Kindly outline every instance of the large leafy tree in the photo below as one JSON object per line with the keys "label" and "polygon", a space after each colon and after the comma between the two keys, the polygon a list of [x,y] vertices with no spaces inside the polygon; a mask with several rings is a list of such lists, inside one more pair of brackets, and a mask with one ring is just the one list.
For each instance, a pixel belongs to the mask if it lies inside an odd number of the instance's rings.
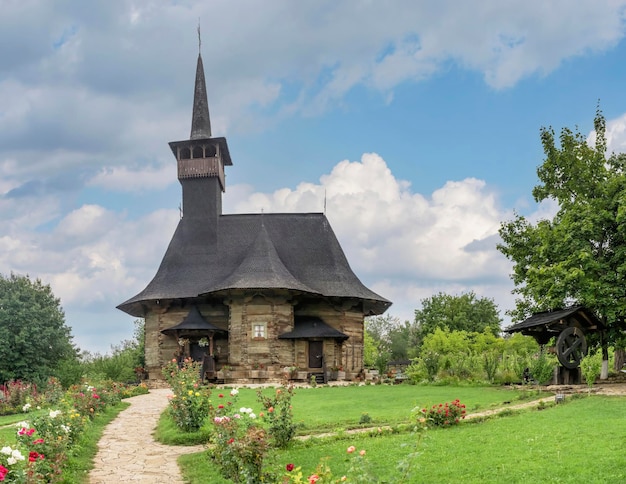
{"label": "large leafy tree", "polygon": [[421,310],[415,310],[415,325],[419,340],[423,341],[424,337],[435,332],[436,329],[455,331],[462,331],[482,333],[486,331],[498,336],[501,330],[499,312],[493,300],[488,298],[479,298],[473,291],[459,295],[452,295],[441,293],[421,301],[422,306]]}
{"label": "large leafy tree", "polygon": [[[540,133],[545,159],[537,171],[540,183],[532,190],[535,201],[554,200],[558,205],[558,211],[552,220],[544,219],[534,224],[518,214],[512,221],[502,223],[500,230],[502,241],[497,248],[514,263],[512,276],[518,296],[515,309],[511,313],[514,320],[520,321],[535,312],[566,307],[573,304],[580,304],[593,310],[609,327],[608,336],[610,341],[623,349],[626,308],[626,154],[607,154],[606,129],[605,118],[598,108],[594,121],[596,139],[592,144],[578,131],[562,128],[558,141],[553,128],[542,128]],[[623,364],[623,352],[617,352],[616,367]]]}
{"label": "large leafy tree", "polygon": [[70,330],[65,324],[63,311],[60,305],[60,300],[54,296],[49,285],[45,285],[38,279],[33,281],[29,277],[12,274],[7,277],[0,274],[0,383],[15,379],[20,379],[40,383],[53,374],[62,360],[76,357],[76,351],[73,345]]}

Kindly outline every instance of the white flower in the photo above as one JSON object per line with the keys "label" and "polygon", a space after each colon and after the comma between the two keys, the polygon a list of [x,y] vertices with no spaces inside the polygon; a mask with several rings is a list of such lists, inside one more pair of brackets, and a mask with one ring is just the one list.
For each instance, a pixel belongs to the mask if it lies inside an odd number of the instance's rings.
{"label": "white flower", "polygon": [[16,422],[15,427],[22,429],[20,428],[27,428],[27,430],[30,426],[30,424],[29,423],[25,421],[22,421],[17,423]]}
{"label": "white flower", "polygon": [[55,418],[61,414],[63,412],[60,410],[51,410],[49,413],[49,417],[51,418]]}
{"label": "white flower", "polygon": [[29,403],[27,403],[23,405],[22,410],[24,412],[28,412],[31,407],[31,404]]}
{"label": "white flower", "polygon": [[0,448],[0,453],[7,455],[11,455],[12,453],[12,451],[11,447],[7,446],[6,446],[1,449]]}
{"label": "white flower", "polygon": [[69,433],[70,432],[70,428],[69,427],[65,425],[61,425],[61,428],[65,433]]}
{"label": "white flower", "polygon": [[7,464],[9,465],[13,465],[17,463],[17,460],[13,457],[9,457],[7,460]]}
{"label": "white flower", "polygon": [[256,419],[256,414],[254,413],[250,413],[249,416],[252,419]]}
{"label": "white flower", "polygon": [[89,385],[86,387],[87,391],[91,391],[95,388],[93,386]]}
{"label": "white flower", "polygon": [[16,449],[12,451],[12,457],[17,460],[25,460],[25,458],[18,449]]}
{"label": "white flower", "polygon": [[239,411],[239,412],[243,414],[247,413],[247,408],[243,407],[241,407]]}
{"label": "white flower", "polygon": [[232,389],[230,393],[231,396],[234,396],[238,394],[239,393],[237,389]]}

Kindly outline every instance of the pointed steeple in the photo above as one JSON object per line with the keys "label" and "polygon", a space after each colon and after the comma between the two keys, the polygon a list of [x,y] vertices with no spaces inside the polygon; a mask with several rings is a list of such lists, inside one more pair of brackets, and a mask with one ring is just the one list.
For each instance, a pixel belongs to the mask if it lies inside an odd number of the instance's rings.
{"label": "pointed steeple", "polygon": [[[198,57],[194,91],[194,97],[190,139],[180,141],[170,142],[169,146],[177,160],[178,178],[182,186],[183,193],[182,214],[183,219],[197,219],[202,224],[208,221],[211,228],[216,229],[217,219],[222,214],[222,193],[225,189],[225,178],[224,167],[232,164],[227,143],[224,137],[212,137],[203,64],[201,55],[199,51]],[[198,28],[199,50],[201,46]]]}
{"label": "pointed steeple", "polygon": [[198,56],[195,84],[193,107],[192,122],[190,140],[211,138],[211,129],[206,87],[203,64],[200,52]]}

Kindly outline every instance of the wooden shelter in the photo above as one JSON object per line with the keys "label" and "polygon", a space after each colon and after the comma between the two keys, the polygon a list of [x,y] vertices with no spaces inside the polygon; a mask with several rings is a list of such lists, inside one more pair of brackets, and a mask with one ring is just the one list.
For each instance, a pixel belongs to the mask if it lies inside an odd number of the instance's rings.
{"label": "wooden shelter", "polygon": [[[285,367],[297,368],[304,379],[324,372],[325,365],[345,367],[348,380],[363,369],[363,322],[365,316],[382,314],[392,303],[365,287],[351,269],[325,213],[222,214],[222,193],[225,189],[224,167],[232,165],[226,138],[212,138],[202,58],[198,55],[190,139],[169,143],[177,162],[178,178],[182,187],[183,211],[181,219],[154,278],[141,292],[117,307],[132,316],[145,318],[146,369],[150,380],[160,379],[162,365],[181,354],[180,339],[184,345],[183,352],[196,359],[204,353],[197,349],[201,339],[212,334],[210,354],[217,370],[228,369],[227,380],[280,379]],[[193,321],[201,321],[200,327],[191,327]],[[262,378],[257,370],[264,367]]]}
{"label": "wooden shelter", "polygon": [[581,306],[574,306],[566,309],[542,312],[533,315],[527,319],[511,326],[503,331],[510,333],[518,332],[534,337],[540,345],[545,345],[554,337],[556,337],[555,350],[558,360],[561,365],[556,376],[555,383],[560,384],[580,383],[580,361],[587,353],[587,346],[586,335],[593,332],[599,332],[603,333],[606,328],[593,312]]}

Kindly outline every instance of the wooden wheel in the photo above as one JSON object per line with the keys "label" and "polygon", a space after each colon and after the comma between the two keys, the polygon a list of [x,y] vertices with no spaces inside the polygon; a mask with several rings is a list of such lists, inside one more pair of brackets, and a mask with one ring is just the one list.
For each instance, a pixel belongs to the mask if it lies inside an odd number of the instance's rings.
{"label": "wooden wheel", "polygon": [[568,327],[560,333],[557,339],[556,346],[557,357],[562,366],[569,369],[574,369],[578,367],[582,358],[587,354],[587,343],[583,331],[576,327]]}

